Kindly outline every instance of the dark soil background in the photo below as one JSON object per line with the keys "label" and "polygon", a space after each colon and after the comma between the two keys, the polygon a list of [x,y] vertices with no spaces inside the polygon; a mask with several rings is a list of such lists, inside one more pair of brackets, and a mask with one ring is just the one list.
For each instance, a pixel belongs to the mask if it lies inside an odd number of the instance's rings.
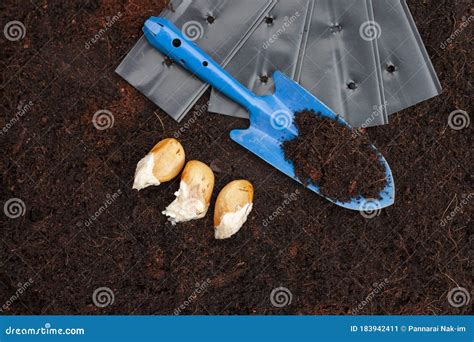
{"label": "dark soil background", "polygon": [[[209,113],[197,115],[208,94],[179,125],[114,73],[114,69],[141,35],[141,27],[147,16],[159,14],[165,3],[158,1],[31,1],[2,1],[1,27],[11,20],[20,20],[27,29],[24,39],[13,42],[0,35],[2,82],[0,127],[5,127],[16,115],[18,108],[32,100],[33,107],[1,137],[1,206],[13,197],[25,202],[25,214],[13,220],[0,212],[0,304],[6,303],[30,277],[33,282],[20,296],[2,308],[3,314],[171,314],[182,305],[181,314],[348,314],[356,312],[362,314],[473,314],[472,303],[455,309],[447,300],[448,292],[459,285],[474,293],[472,203],[462,204],[463,198],[472,193],[473,178],[472,125],[459,131],[448,127],[448,115],[459,108],[472,114],[472,23],[444,50],[439,47],[472,13],[470,0],[412,0],[408,2],[443,86],[443,95],[394,115],[389,125],[366,130],[391,165],[397,186],[396,203],[372,220],[334,205],[302,187],[241,148],[227,137],[229,129],[246,126],[246,121]],[[204,219],[171,227],[161,212],[173,199],[179,180],[137,192],[131,189],[136,164],[159,139],[177,134],[189,159],[199,159],[214,167],[216,178],[214,196],[230,179],[247,178],[255,185],[255,207],[243,229],[230,240],[218,241],[213,238],[212,209]],[[114,113],[114,127],[98,131],[92,123],[93,114],[102,108]],[[281,308],[271,305],[270,293],[279,286],[291,290],[292,302]],[[93,291],[101,287],[111,288],[115,301],[104,308],[93,305]],[[118,11],[124,15],[88,50],[85,45]],[[454,218],[443,225],[442,219],[455,210]],[[205,282],[205,290],[197,295],[196,284]],[[374,294],[361,309],[358,304]],[[178,131],[193,117],[188,128]],[[113,203],[103,208],[109,198]],[[95,220],[88,219],[99,212]]]}

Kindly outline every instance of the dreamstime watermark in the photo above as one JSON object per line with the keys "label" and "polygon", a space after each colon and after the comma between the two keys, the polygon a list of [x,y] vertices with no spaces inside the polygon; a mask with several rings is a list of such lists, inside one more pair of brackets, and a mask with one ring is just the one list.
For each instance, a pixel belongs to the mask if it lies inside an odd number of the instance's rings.
{"label": "dreamstime watermark", "polygon": [[5,329],[5,334],[8,335],[85,335],[85,329],[81,328],[53,328],[50,323],[44,323],[44,327],[36,328],[17,328],[10,326]]}
{"label": "dreamstime watermark", "polygon": [[183,25],[181,30],[183,35],[187,40],[191,41],[195,41],[202,38],[204,35],[204,29],[202,25],[202,24],[197,21],[192,20],[187,22]]}
{"label": "dreamstime watermark", "polygon": [[445,41],[440,44],[440,48],[443,50],[445,49],[457,39],[462,33],[474,20],[474,16],[472,15],[467,18],[463,16],[462,21],[458,29],[457,29],[452,33],[450,37],[448,37]]}
{"label": "dreamstime watermark", "polygon": [[189,297],[177,308],[173,311],[174,315],[178,315],[196,300],[200,294],[204,293],[211,283],[211,281],[209,278],[204,281],[200,283],[199,282],[195,284],[195,287],[193,291]]}
{"label": "dreamstime watermark", "polygon": [[450,113],[448,119],[448,125],[451,129],[456,130],[461,130],[470,126],[470,118],[469,114],[465,111],[459,109]]}
{"label": "dreamstime watermark", "polygon": [[92,120],[92,122],[94,126],[97,130],[105,130],[113,127],[115,119],[114,120],[114,115],[109,110],[101,109],[94,113]]}
{"label": "dreamstime watermark", "polygon": [[447,225],[456,215],[464,210],[464,206],[465,208],[470,202],[474,196],[474,193],[470,193],[466,195],[465,194],[461,195],[462,199],[459,204],[457,204],[455,208],[446,216],[441,220],[440,225],[443,227]]}
{"label": "dreamstime watermark", "polygon": [[274,112],[273,112],[270,117],[270,123],[273,128],[277,130],[283,130],[288,128],[292,125],[293,121],[293,113],[287,110],[278,110]]}
{"label": "dreamstime watermark", "polygon": [[373,289],[372,290],[366,297],[366,298],[362,301],[353,309],[352,310],[352,314],[355,315],[357,314],[374,299],[375,296],[382,292],[384,288],[388,285],[390,279],[386,278],[384,279],[380,283],[376,283],[372,284]]}
{"label": "dreamstime watermark", "polygon": [[18,283],[17,288],[17,289],[13,295],[8,298],[4,304],[0,308],[0,312],[3,312],[8,310],[12,304],[16,301],[25,293],[28,288],[32,286],[34,282],[32,278],[30,278],[24,283]]}
{"label": "dreamstime watermark", "polygon": [[271,304],[275,307],[280,308],[290,305],[292,302],[293,296],[291,292],[288,288],[284,287],[277,287],[272,290],[270,294],[270,300]]}
{"label": "dreamstime watermark", "polygon": [[110,288],[106,287],[100,287],[96,289],[95,289],[92,295],[92,300],[95,306],[100,307],[98,308],[103,308],[113,304],[115,300],[115,296],[113,291]]}
{"label": "dreamstime watermark", "polygon": [[363,217],[367,219],[371,219],[376,217],[380,215],[381,211],[381,204],[378,200],[374,199],[364,199],[362,203],[359,205],[359,209],[360,213]]}
{"label": "dreamstime watermark", "polygon": [[278,39],[281,35],[285,33],[288,28],[300,17],[300,14],[297,10],[294,14],[289,17],[285,16],[282,24],[272,36],[266,41],[262,44],[262,48],[265,50]]}
{"label": "dreamstime watermark", "polygon": [[[383,114],[384,111],[388,105],[388,104],[387,100],[382,104],[373,106],[373,110],[370,116],[362,124],[360,128],[364,129],[368,127],[373,121]],[[361,135],[361,131],[357,129],[353,129],[353,133],[351,137],[356,138]]]}
{"label": "dreamstime watermark", "polygon": [[26,206],[24,202],[24,201],[19,198],[12,198],[8,200],[7,200],[4,205],[4,212],[6,216],[12,219],[15,219],[19,217],[24,215],[26,211]]}
{"label": "dreamstime watermark", "polygon": [[89,50],[92,46],[93,45],[100,40],[115,23],[121,19],[123,15],[121,12],[116,12],[118,13],[111,17],[106,17],[106,22],[104,26],[90,39],[86,42],[84,46],[86,50]]}
{"label": "dreamstime watermark", "polygon": [[470,294],[468,290],[466,288],[462,287],[455,287],[449,291],[447,295],[447,299],[449,303],[452,307],[459,308],[468,305],[470,302]]}
{"label": "dreamstime watermark", "polygon": [[3,135],[7,133],[9,129],[13,127],[21,118],[31,110],[34,104],[31,100],[27,104],[19,106],[17,111],[12,119],[8,122],[6,124],[0,131],[0,135]]}
{"label": "dreamstime watermark", "polygon": [[380,24],[379,24],[375,21],[367,21],[363,23],[362,23],[359,29],[359,33],[362,39],[366,41],[372,41],[381,37],[382,32]]}
{"label": "dreamstime watermark", "polygon": [[280,206],[277,207],[267,218],[262,221],[262,226],[266,227],[275,219],[287,208],[290,203],[296,201],[297,198],[300,193],[299,188],[289,195],[287,195],[285,199]]}
{"label": "dreamstime watermark", "polygon": [[96,212],[83,222],[81,221],[77,222],[77,226],[82,226],[83,224],[87,227],[91,226],[94,221],[113,204],[118,198],[122,193],[122,189],[119,189],[111,195],[109,194],[106,195],[106,199]]}
{"label": "dreamstime watermark", "polygon": [[23,23],[19,21],[15,20],[7,23],[4,27],[4,35],[7,40],[12,41],[18,41],[24,38],[26,34],[26,29]]}
{"label": "dreamstime watermark", "polygon": [[183,135],[196,121],[199,117],[207,112],[209,104],[209,102],[207,102],[207,103],[203,105],[197,110],[193,112],[191,117],[183,124],[181,126],[178,130],[174,132],[173,136],[177,139]]}

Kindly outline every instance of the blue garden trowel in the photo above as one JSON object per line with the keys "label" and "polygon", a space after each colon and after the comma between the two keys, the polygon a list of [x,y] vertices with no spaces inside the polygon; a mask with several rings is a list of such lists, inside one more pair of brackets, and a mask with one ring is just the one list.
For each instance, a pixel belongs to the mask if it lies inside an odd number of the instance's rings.
{"label": "blue garden trowel", "polygon": [[[293,164],[285,159],[281,144],[296,137],[299,133],[293,122],[295,112],[311,109],[323,116],[333,119],[344,125],[349,125],[306,90],[280,72],[273,73],[275,88],[275,94],[267,96],[257,96],[242,85],[224,70],[196,45],[184,36],[179,29],[166,19],[159,17],[151,17],[145,23],[143,29],[145,36],[152,45],[175,62],[188,70],[192,73],[247,109],[250,115],[250,128],[230,131],[230,135],[232,139],[290,177],[301,183],[296,176]],[[347,202],[342,202],[325,196],[315,184],[306,187],[332,202],[347,209],[358,210],[367,210],[366,203],[376,203],[375,209],[372,204],[371,210],[381,209],[394,203],[394,183],[390,168],[383,156],[373,147],[386,171],[387,184],[377,200],[356,197]]]}

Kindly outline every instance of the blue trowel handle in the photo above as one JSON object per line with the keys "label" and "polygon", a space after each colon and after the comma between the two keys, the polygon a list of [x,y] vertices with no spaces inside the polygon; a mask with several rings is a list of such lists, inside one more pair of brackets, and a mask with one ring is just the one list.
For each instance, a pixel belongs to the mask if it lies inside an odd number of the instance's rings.
{"label": "blue trowel handle", "polygon": [[248,109],[256,105],[257,97],[250,91],[231,76],[226,71],[195,44],[183,35],[181,31],[165,18],[157,17],[151,17],[145,21],[143,29],[146,38],[152,45],[175,62],[185,68],[210,85],[236,102]]}

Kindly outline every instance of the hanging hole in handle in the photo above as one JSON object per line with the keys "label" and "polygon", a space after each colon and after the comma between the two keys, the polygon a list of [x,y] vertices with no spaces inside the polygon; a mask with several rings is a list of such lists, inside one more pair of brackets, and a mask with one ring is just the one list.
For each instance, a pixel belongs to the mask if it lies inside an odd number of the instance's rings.
{"label": "hanging hole in handle", "polygon": [[207,67],[208,66],[208,62],[207,61],[203,61],[202,64],[203,66]]}
{"label": "hanging hole in handle", "polygon": [[177,39],[173,39],[172,44],[174,47],[180,47],[181,45],[181,40],[176,38]]}

